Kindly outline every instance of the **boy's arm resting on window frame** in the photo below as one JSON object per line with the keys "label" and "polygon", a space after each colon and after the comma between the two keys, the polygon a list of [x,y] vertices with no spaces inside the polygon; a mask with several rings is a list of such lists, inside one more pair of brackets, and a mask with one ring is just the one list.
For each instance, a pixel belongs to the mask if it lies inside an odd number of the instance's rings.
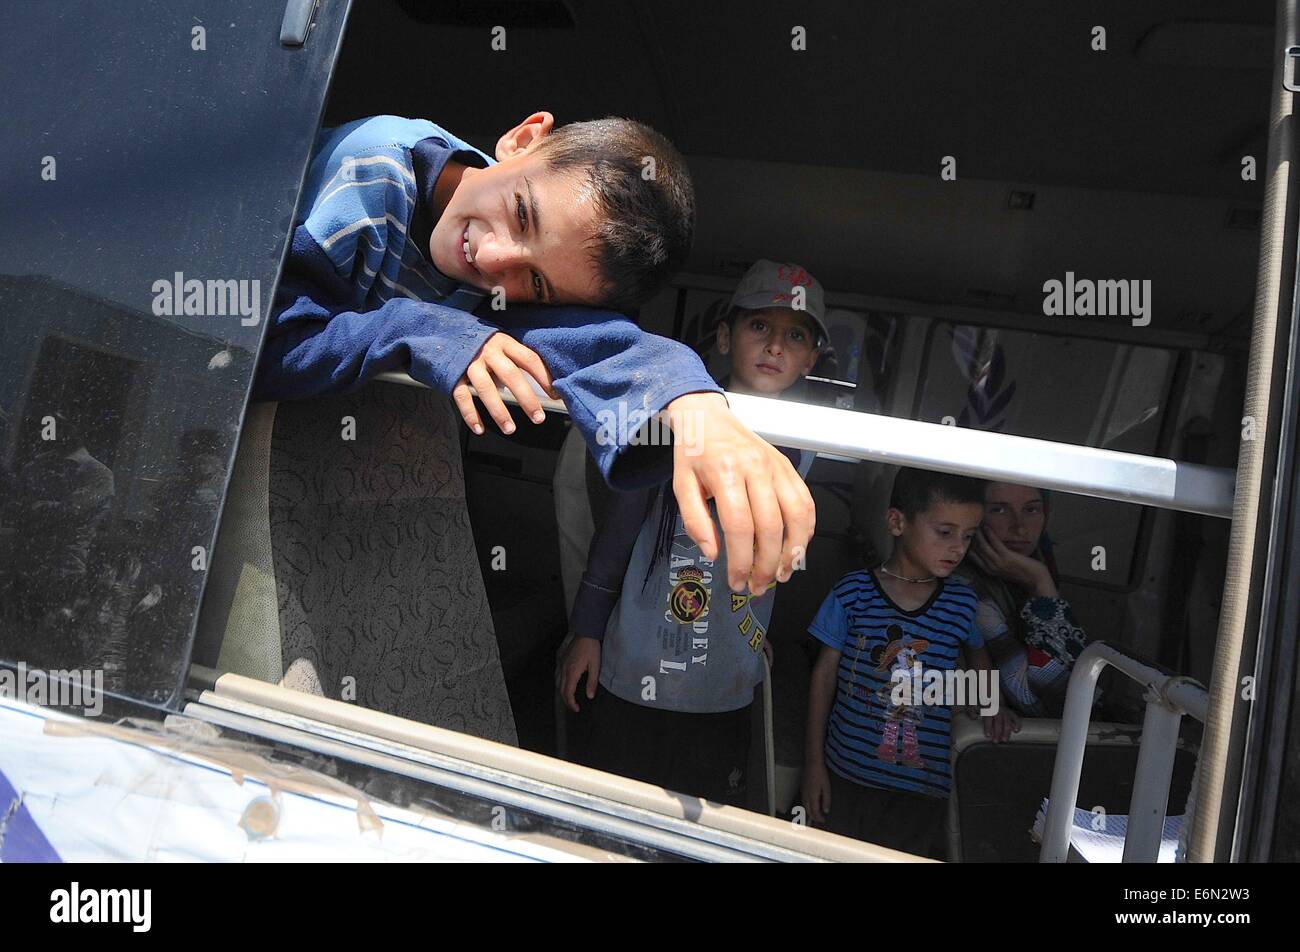
{"label": "boy's arm resting on window frame", "polygon": [[405,298],[392,299],[378,309],[362,312],[329,308],[301,292],[274,319],[260,358],[253,397],[260,400],[289,400],[353,391],[384,372],[401,371],[448,396],[473,358],[497,329],[478,320],[470,313],[453,308]]}
{"label": "boy's arm resting on window frame", "polygon": [[587,564],[574,603],[571,615],[571,630],[578,636],[603,641],[609,618],[621,595],[625,577],[639,534],[658,490],[653,488],[622,493],[615,493],[605,518],[595,532],[589,550]]}
{"label": "boy's arm resting on window frame", "polygon": [[696,393],[723,393],[694,351],[684,344],[646,332],[621,314],[589,308],[512,305],[484,317],[540,355],[606,481],[616,489],[629,490],[662,483],[673,475],[671,447],[660,445],[628,445],[627,441],[645,420],[665,409],[678,397]]}
{"label": "boy's arm resting on window frame", "polygon": [[[493,315],[491,322],[446,306],[405,299],[390,300],[374,311],[359,312],[321,305],[311,287],[294,274],[276,296],[283,309],[275,316],[260,360],[255,399],[291,399],[353,390],[380,373],[402,370],[448,396],[486,341],[499,328],[540,356],[609,485],[625,491],[665,481],[671,474],[685,529],[709,558],[716,558],[724,540],[717,537],[706,500],[715,499],[725,538],[731,590],[761,592],[775,579],[785,581],[812,535],[816,517],[810,493],[786,458],[728,413],[725,398],[695,353],[680,343],[646,333],[621,315],[582,307],[514,306]],[[666,409],[688,436],[675,445],[631,445],[629,439],[649,417]]]}
{"label": "boy's arm resting on window frame", "polygon": [[[664,482],[673,474],[670,446],[629,446],[617,424],[630,420],[629,429],[686,393],[722,393],[694,352],[682,344],[644,332],[627,318],[610,312],[578,307],[513,307],[492,315],[492,323],[454,307],[395,297],[377,309],[361,312],[319,303],[320,295],[308,283],[288,282],[276,299],[283,307],[273,319],[259,364],[254,399],[296,399],[355,390],[382,372],[401,371],[448,396],[489,337],[500,329],[536,352],[549,369],[556,387],[604,476],[614,488],[631,489]],[[634,459],[621,459],[634,450]]]}

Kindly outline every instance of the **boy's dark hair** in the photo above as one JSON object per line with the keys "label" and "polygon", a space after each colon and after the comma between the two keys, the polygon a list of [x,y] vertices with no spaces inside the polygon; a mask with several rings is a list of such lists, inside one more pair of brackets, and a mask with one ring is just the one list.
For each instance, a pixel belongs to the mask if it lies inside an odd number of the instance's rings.
{"label": "boy's dark hair", "polygon": [[889,507],[900,511],[910,520],[940,502],[958,503],[977,503],[983,506],[985,481],[974,478],[906,467],[901,467],[896,475],[892,488]]}
{"label": "boy's dark hair", "polygon": [[601,304],[615,310],[632,311],[656,294],[684,263],[691,248],[695,219],[695,199],[692,181],[684,159],[668,139],[646,125],[632,120],[614,117],[559,126],[543,139],[538,151],[553,171],[585,169],[602,218],[595,236],[594,257],[602,285]]}

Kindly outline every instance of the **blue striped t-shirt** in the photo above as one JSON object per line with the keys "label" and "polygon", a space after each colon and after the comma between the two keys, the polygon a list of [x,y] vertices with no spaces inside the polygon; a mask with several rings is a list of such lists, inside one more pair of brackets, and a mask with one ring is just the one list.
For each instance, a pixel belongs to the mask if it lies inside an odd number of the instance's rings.
{"label": "blue striped t-shirt", "polygon": [[[928,602],[911,612],[896,605],[880,585],[873,571],[861,570],[844,576],[825,599],[808,631],[840,654],[836,693],[827,725],[825,755],[827,767],[841,777],[868,786],[915,792],[941,798],[949,796],[951,707],[942,703],[895,704],[893,672],[906,671],[910,685],[926,682],[925,671],[954,671],[960,666],[959,647],[982,648],[983,642],[974,623],[978,597],[969,585],[955,576],[941,581]],[[920,682],[915,681],[919,662]]]}

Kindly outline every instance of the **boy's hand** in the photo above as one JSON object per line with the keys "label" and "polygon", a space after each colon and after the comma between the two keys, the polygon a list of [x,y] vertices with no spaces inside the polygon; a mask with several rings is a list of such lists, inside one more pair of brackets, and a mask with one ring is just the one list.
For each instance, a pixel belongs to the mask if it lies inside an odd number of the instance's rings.
{"label": "boy's hand", "polygon": [[587,676],[586,693],[588,700],[594,699],[599,676],[602,644],[597,639],[575,635],[571,642],[562,664],[560,693],[567,707],[576,713],[580,710],[576,700],[576,692],[579,680],[585,672]]}
{"label": "boy's hand", "polygon": [[815,528],[815,508],[810,492],[786,457],[747,428],[730,410],[722,394],[693,392],[673,400],[666,409],[675,436],[673,486],[685,530],[709,559],[716,559],[720,550],[707,500],[714,499],[726,546],[729,586],[740,593],[748,582],[751,593],[760,594],[775,580],[787,581],[793,573],[792,563],[804,555]]}
{"label": "boy's hand", "polygon": [[452,396],[465,422],[475,434],[482,435],[484,429],[473,399],[472,387],[492,418],[507,436],[515,431],[515,427],[508,409],[498,393],[498,386],[504,386],[512,393],[521,407],[535,423],[544,422],[545,413],[532,387],[522,371],[527,371],[553,400],[559,398],[553,387],[549,372],[540,357],[532,350],[502,332],[498,332],[489,337],[452,391]]}
{"label": "boy's hand", "polygon": [[801,801],[808,811],[810,820],[817,826],[824,825],[831,808],[831,791],[829,775],[824,764],[805,765],[801,796]]}

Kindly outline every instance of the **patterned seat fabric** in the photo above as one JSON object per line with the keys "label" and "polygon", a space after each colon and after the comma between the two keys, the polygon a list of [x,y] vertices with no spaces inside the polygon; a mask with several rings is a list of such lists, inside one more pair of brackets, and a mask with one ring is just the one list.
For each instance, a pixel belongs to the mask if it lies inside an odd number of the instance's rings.
{"label": "patterned seat fabric", "polygon": [[[517,736],[468,515],[456,421],[444,400],[425,389],[378,382],[352,394],[250,407],[204,604],[203,630],[220,630],[220,669],[270,679],[273,671],[285,686],[354,702],[371,709],[513,745]],[[274,593],[273,619],[267,600]]]}

